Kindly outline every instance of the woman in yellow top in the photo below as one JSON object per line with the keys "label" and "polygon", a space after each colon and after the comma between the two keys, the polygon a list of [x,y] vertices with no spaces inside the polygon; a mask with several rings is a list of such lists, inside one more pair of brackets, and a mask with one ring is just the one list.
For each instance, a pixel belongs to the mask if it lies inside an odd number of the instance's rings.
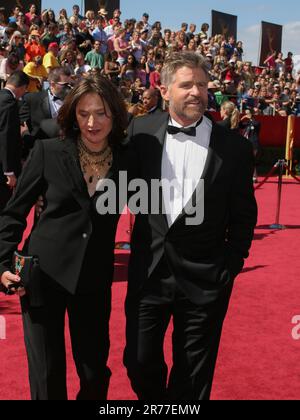
{"label": "woman in yellow top", "polygon": [[32,93],[35,92],[39,92],[42,88],[43,81],[47,80],[48,76],[48,74],[43,64],[43,58],[40,56],[36,56],[33,60],[33,61],[28,63],[24,68],[23,70],[30,78],[30,82],[28,88],[28,92]]}

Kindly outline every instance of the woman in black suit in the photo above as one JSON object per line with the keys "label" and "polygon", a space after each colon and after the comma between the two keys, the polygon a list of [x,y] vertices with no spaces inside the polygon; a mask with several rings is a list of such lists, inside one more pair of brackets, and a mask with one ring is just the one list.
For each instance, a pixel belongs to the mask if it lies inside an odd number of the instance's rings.
{"label": "woman in black suit", "polygon": [[[80,390],[76,399],[106,399],[111,372],[107,365],[109,346],[109,321],[113,272],[115,235],[119,214],[99,215],[96,210],[95,201],[97,197],[96,184],[109,177],[117,183],[119,173],[125,160],[125,148],[121,145],[127,124],[127,115],[125,107],[115,87],[106,78],[85,79],[68,95],[58,117],[63,136],[59,138],[37,142],[23,170],[14,195],[0,217],[0,276],[2,287],[16,286],[11,290],[21,296],[21,300],[25,340],[28,359],[31,393],[32,399],[67,400],[66,377],[66,362],[64,332],[65,312],[68,316],[73,355],[80,381]],[[33,229],[25,247],[26,255],[38,255],[41,272],[37,288],[40,301],[37,305],[32,303],[30,294],[17,286],[20,278],[10,272],[12,256],[22,237],[28,213],[41,193],[44,198],[45,208]]]}

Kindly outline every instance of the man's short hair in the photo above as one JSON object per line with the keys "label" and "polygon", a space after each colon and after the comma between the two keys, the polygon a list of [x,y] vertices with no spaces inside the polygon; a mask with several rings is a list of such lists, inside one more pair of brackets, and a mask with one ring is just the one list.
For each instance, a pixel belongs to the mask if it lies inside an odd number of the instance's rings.
{"label": "man's short hair", "polygon": [[161,74],[161,81],[163,85],[168,86],[172,83],[174,75],[180,68],[184,67],[188,67],[193,69],[197,68],[201,68],[204,72],[208,79],[209,71],[208,64],[206,59],[200,55],[194,52],[186,51],[183,52],[175,52],[169,55],[164,64]]}
{"label": "man's short hair", "polygon": [[69,68],[67,67],[58,67],[56,68],[51,70],[48,77],[48,81],[51,82],[59,82],[61,77],[61,76],[65,76],[70,77],[72,74]]}
{"label": "man's short hair", "polygon": [[17,88],[30,85],[29,84],[30,80],[27,74],[20,70],[14,72],[8,77],[7,82],[8,85],[11,85]]}

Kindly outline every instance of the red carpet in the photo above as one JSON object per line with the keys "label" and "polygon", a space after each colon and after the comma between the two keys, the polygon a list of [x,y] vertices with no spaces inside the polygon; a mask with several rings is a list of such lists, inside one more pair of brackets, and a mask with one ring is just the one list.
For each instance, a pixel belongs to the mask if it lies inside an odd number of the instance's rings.
{"label": "red carpet", "polygon": [[[300,194],[300,185],[292,181],[286,181],[283,187],[283,198],[281,221],[288,229],[281,231],[272,231],[266,227],[275,222],[276,182],[269,182],[256,192],[259,206],[259,221],[250,257],[243,272],[236,281],[230,307],[224,327],[213,388],[212,398],[241,400],[246,399],[282,399],[300,399],[300,367],[298,361],[298,351],[300,355],[300,341],[292,340],[292,318],[296,315],[300,315],[300,261],[299,257],[300,241]],[[0,314],[6,318],[7,328],[7,340],[0,340],[0,399],[28,399],[29,395],[26,364],[18,302],[15,298],[7,299],[1,295],[0,300]],[[129,254],[125,251],[117,251],[115,281],[113,288],[113,310],[111,322],[111,341],[110,366],[113,372],[109,396],[110,399],[130,399],[134,398],[122,364],[122,355],[124,344],[124,324],[123,306],[126,289],[126,265]],[[69,398],[74,399],[78,385],[71,357],[69,357],[68,379],[69,383]],[[118,233],[117,241],[126,241],[128,228],[126,219],[122,219]],[[170,328],[166,343],[167,360],[171,361],[170,342]]]}

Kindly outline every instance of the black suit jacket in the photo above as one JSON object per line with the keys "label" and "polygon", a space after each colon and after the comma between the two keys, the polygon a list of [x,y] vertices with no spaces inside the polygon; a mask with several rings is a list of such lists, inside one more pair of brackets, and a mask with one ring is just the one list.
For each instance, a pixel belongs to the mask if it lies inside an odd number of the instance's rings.
{"label": "black suit jacket", "polygon": [[[204,220],[202,224],[194,226],[186,226],[187,212],[192,203],[190,201],[170,229],[165,215],[137,215],[132,238],[132,250],[129,268],[129,293],[133,294],[140,290],[146,282],[151,281],[151,275],[164,256],[170,270],[180,286],[192,301],[199,304],[216,298],[222,290],[241,270],[250,247],[257,218],[257,208],[254,196],[252,180],[253,168],[253,155],[251,145],[243,138],[213,123],[210,145],[203,175],[205,185]],[[153,116],[147,116],[134,119],[128,131],[132,147],[137,156],[136,160],[139,164],[139,176],[150,184],[152,179],[161,179],[161,168],[163,148],[169,116],[166,112]]]}
{"label": "black suit jacket", "polygon": [[[35,255],[39,257],[42,272],[73,294],[76,290],[89,239],[92,233],[92,221],[91,206],[95,205],[95,200],[91,200],[79,164],[76,143],[71,140],[50,139],[37,142],[20,176],[14,196],[9,202],[0,217],[0,277],[4,271],[10,269],[12,256],[14,251],[21,240],[26,224],[27,215],[41,193],[46,201],[44,210],[34,227],[26,246],[26,252],[30,255]],[[115,235],[119,214],[99,216],[101,236],[97,244],[99,258],[91,269],[94,273],[98,270],[102,277],[111,276]],[[118,182],[118,176],[124,162],[122,146],[114,150],[114,162],[108,177]],[[108,268],[106,261],[110,264]]]}
{"label": "black suit jacket", "polygon": [[20,121],[18,111],[18,102],[9,90],[4,89],[0,91],[0,169],[0,183],[4,184],[7,180],[3,173],[14,172],[17,177],[21,170],[21,148]]}
{"label": "black suit jacket", "polygon": [[[48,120],[52,119],[51,111],[50,107],[48,94],[48,90],[39,92],[29,93],[24,96],[22,105],[20,109],[20,118],[22,122],[26,122],[30,131],[30,135],[34,141],[36,139],[42,139],[49,138],[47,130],[43,129],[40,124],[45,120]],[[53,132],[49,133],[53,135]]]}

